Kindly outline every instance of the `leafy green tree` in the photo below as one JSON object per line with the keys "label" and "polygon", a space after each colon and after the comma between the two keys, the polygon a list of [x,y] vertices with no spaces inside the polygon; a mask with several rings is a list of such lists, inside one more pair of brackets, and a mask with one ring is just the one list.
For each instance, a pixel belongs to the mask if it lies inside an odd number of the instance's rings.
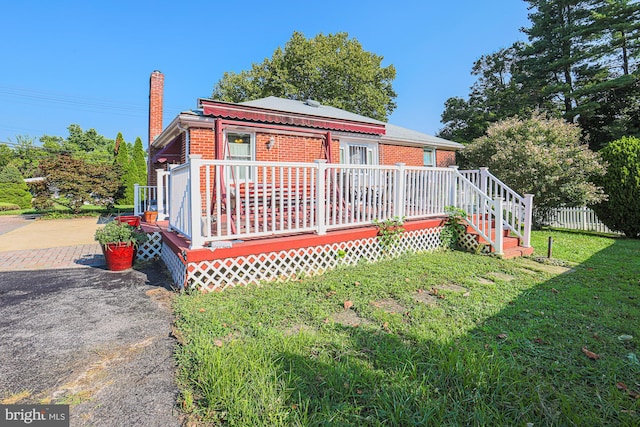
{"label": "leafy green tree", "polygon": [[134,144],[133,148],[132,159],[136,166],[138,177],[135,182],[142,185],[147,185],[147,163],[145,157],[145,153],[142,142],[141,138],[137,137]]}
{"label": "leafy green tree", "polygon": [[109,162],[113,157],[113,149],[114,141],[103,136],[97,133],[96,129],[90,129],[84,132],[78,124],[71,124],[68,128],[69,135],[65,138],[55,136],[43,135],[40,139],[45,149],[54,154],[67,154],[77,158],[82,158],[91,163]]}
{"label": "leafy green tree", "polygon": [[545,221],[550,209],[562,206],[579,206],[599,202],[603,197],[603,189],[592,182],[592,177],[604,174],[605,169],[599,155],[580,142],[581,131],[578,126],[557,118],[548,118],[535,112],[530,119],[510,118],[491,125],[484,136],[477,139],[463,149],[461,167],[466,168],[488,167],[496,176],[520,194],[534,194],[535,218]]}
{"label": "leafy green tree", "polygon": [[484,55],[474,63],[471,74],[477,78],[470,91],[468,99],[457,97],[449,98],[445,103],[445,109],[440,120],[446,125],[440,132],[438,136],[463,143],[467,143],[483,135],[486,131],[490,124],[515,115],[529,115],[537,104],[537,99],[533,94],[523,92],[522,85],[515,81],[514,76],[521,74],[519,63],[522,59],[523,43],[519,42],[508,48],[499,50],[489,55]]}
{"label": "leafy green tree", "polygon": [[606,174],[596,181],[603,186],[608,198],[593,207],[600,220],[613,230],[623,232],[627,237],[640,238],[640,139],[633,137],[624,137],[607,145],[600,153],[608,165]]}
{"label": "leafy green tree", "polygon": [[4,144],[0,144],[0,169],[4,168],[8,163],[10,163],[14,156],[13,151],[8,145],[3,143]]}
{"label": "leafy green tree", "polygon": [[44,159],[41,163],[40,167],[46,179],[47,187],[51,196],[55,190],[60,196],[68,201],[68,207],[77,214],[85,203],[90,203],[103,206],[108,206],[114,204],[114,199],[120,187],[120,181],[117,169],[114,165],[102,163],[91,163],[81,158],[75,158],[69,155],[61,155]]}
{"label": "leafy green tree", "polygon": [[36,176],[40,159],[41,159],[46,155],[45,151],[34,145],[34,138],[24,135],[18,135],[13,150],[13,157],[11,161],[18,169],[23,177],[28,178]]}
{"label": "leafy green tree", "polygon": [[7,164],[0,172],[0,202],[9,203],[17,205],[22,209],[31,207],[31,201],[32,197],[24,180],[20,172],[16,166],[12,164]]}
{"label": "leafy green tree", "polygon": [[365,51],[356,39],[349,39],[347,33],[341,33],[325,35],[319,34],[309,40],[301,33],[295,31],[283,49],[278,48],[270,59],[266,59],[261,63],[253,63],[251,70],[238,73],[227,72],[215,86],[212,98],[233,102],[240,102],[270,96],[301,100],[313,99],[322,103],[363,115],[385,121],[396,107],[394,100],[397,95],[391,86],[397,72],[393,66],[381,67],[383,57]]}

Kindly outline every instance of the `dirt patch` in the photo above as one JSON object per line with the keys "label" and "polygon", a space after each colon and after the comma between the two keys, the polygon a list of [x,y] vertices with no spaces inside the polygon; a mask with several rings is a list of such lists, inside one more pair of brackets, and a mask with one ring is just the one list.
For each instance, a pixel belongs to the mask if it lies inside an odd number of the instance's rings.
{"label": "dirt patch", "polygon": [[395,314],[397,313],[402,314],[406,313],[408,311],[405,307],[400,304],[395,300],[390,298],[386,298],[388,299],[383,299],[371,302],[370,304],[374,307],[382,310],[386,312],[386,313]]}
{"label": "dirt patch", "polygon": [[170,310],[176,295],[176,293],[168,290],[164,288],[156,288],[146,291],[145,294],[153,301],[157,303],[159,307],[166,310]]}
{"label": "dirt patch", "polygon": [[526,269],[535,271],[536,272],[543,272],[557,275],[566,273],[574,271],[571,267],[562,265],[556,265],[538,262],[532,260],[526,259],[519,259],[518,262],[520,265]]}
{"label": "dirt patch", "polygon": [[486,278],[481,277],[476,280],[481,284],[486,285],[490,285],[495,284],[495,282]]}
{"label": "dirt patch", "polygon": [[355,327],[363,325],[369,325],[373,323],[370,320],[359,316],[356,312],[351,309],[348,309],[343,311],[335,313],[330,316],[330,320],[336,323],[338,323],[344,326],[348,326]]}
{"label": "dirt patch", "polygon": [[414,299],[418,302],[424,303],[428,306],[435,306],[437,303],[438,297],[429,293],[430,292],[424,291],[419,291],[414,294]]}

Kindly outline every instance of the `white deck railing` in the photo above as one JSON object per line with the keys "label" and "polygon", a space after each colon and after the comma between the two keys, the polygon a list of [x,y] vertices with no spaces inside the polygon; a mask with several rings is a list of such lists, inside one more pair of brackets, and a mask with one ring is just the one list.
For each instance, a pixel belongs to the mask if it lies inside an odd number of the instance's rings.
{"label": "white deck railing", "polygon": [[491,199],[495,200],[499,199],[503,201],[503,214],[505,225],[514,234],[522,239],[522,244],[525,248],[530,246],[530,237],[533,201],[533,195],[527,194],[521,196],[489,172],[488,168],[484,167],[477,170],[464,170],[459,172]]}
{"label": "white deck railing", "polygon": [[455,168],[408,167],[403,164],[378,166],[362,165],[328,164],[324,159],[310,163],[203,160],[198,156],[190,156],[190,162],[170,170],[168,205],[170,227],[191,239],[191,248],[198,248],[215,241],[240,239],[310,232],[323,234],[330,230],[369,225],[375,220],[384,220],[396,217],[415,219],[446,215],[446,206],[455,206],[465,210],[468,221],[474,229],[494,247],[497,253],[502,253],[502,233],[494,230],[496,224],[504,224],[504,202],[499,196],[494,200]]}
{"label": "white deck railing", "polygon": [[162,169],[156,170],[157,186],[146,186],[134,184],[134,215],[139,216],[146,211],[157,211],[159,220],[167,219],[168,211],[167,203],[168,199],[168,182],[169,172]]}

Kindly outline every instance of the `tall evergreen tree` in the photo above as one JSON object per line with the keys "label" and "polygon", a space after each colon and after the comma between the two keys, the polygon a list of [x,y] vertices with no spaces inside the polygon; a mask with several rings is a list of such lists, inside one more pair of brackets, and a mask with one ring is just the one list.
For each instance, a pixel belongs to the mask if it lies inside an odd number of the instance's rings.
{"label": "tall evergreen tree", "polygon": [[23,177],[17,167],[10,163],[3,168],[0,172],[0,202],[9,203],[17,205],[22,209],[31,207],[32,196],[28,190],[28,186],[24,181]]}
{"label": "tall evergreen tree", "polygon": [[143,185],[147,185],[147,165],[145,157],[145,154],[141,138],[137,137],[133,146],[132,161],[135,163],[137,171],[137,176],[136,183]]}

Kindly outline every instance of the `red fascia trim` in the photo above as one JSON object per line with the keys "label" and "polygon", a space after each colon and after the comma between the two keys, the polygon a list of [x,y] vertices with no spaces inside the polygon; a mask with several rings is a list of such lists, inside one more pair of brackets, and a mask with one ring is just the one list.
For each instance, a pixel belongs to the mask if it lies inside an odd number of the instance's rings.
{"label": "red fascia trim", "polygon": [[383,135],[386,133],[384,124],[374,124],[326,118],[318,118],[291,113],[277,112],[272,112],[261,109],[256,110],[248,106],[209,104],[205,101],[201,101],[204,115],[210,115],[216,117],[230,118],[255,122],[263,122],[331,130],[345,131],[349,132],[379,135]]}

